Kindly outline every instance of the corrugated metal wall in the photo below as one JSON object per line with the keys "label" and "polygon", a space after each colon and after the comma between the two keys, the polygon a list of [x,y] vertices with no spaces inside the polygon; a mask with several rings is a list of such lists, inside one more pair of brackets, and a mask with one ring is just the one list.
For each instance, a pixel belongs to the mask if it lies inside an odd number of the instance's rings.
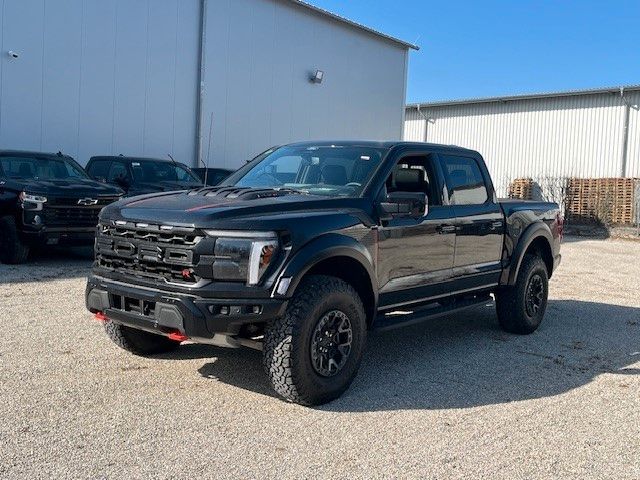
{"label": "corrugated metal wall", "polygon": [[[212,112],[213,122],[210,156],[212,164],[234,168],[271,146],[295,141],[331,139],[372,139],[377,140],[402,139],[407,49],[304,8],[283,0],[217,0],[208,5],[205,86],[206,92],[203,108],[203,151],[205,159],[209,151],[208,140]],[[311,84],[308,76],[318,68],[326,73],[322,84]]]}
{"label": "corrugated metal wall", "polygon": [[[516,100],[427,107],[421,107],[422,114],[429,119],[427,123],[415,107],[407,107],[404,138],[409,140],[458,145],[480,151],[486,161],[500,195],[505,195],[510,181],[521,176],[536,179],[554,177],[616,177],[621,176],[625,106],[619,94],[605,93],[600,94]],[[625,96],[631,104],[626,176],[640,176],[640,115],[638,111],[640,92],[627,92]]]}
{"label": "corrugated metal wall", "polygon": [[[176,158],[189,162],[194,158],[195,119],[199,34],[199,0],[0,0],[0,148],[28,149],[67,152],[84,164],[92,154],[129,154],[165,157],[172,152]],[[11,50],[18,52],[20,57],[14,60],[6,53]]]}

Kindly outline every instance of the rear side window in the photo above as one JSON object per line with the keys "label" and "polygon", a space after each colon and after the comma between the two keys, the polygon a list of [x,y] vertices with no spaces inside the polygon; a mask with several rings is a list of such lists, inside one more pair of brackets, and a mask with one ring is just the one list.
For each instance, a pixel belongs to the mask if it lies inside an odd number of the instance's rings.
{"label": "rear side window", "polygon": [[94,178],[106,179],[109,168],[110,161],[106,160],[97,160],[91,162],[88,168],[88,174]]}
{"label": "rear side window", "polygon": [[446,178],[450,204],[455,205],[465,205],[484,204],[488,199],[488,194],[483,176],[477,162],[474,158],[461,156],[441,155],[443,167]]}

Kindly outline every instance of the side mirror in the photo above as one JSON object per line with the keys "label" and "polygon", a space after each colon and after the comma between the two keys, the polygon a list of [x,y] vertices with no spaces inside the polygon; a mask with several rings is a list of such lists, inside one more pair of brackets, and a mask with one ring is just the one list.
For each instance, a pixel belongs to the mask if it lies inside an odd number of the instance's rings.
{"label": "side mirror", "polygon": [[382,201],[379,205],[379,211],[381,220],[388,220],[399,217],[422,218],[428,214],[428,197],[426,194],[417,192],[394,192],[387,195],[387,198]]}

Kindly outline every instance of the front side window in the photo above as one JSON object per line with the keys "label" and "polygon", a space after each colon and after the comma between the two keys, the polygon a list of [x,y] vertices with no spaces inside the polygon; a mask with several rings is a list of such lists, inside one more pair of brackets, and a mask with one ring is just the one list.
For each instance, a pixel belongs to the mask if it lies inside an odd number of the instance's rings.
{"label": "front side window", "polygon": [[389,149],[384,148],[361,146],[285,146],[270,152],[230,176],[223,184],[231,186],[257,188],[292,189],[316,195],[352,197],[360,195],[366,184],[382,161]]}
{"label": "front side window", "polygon": [[184,165],[161,161],[156,162],[152,161],[141,160],[139,161],[133,161],[131,164],[134,178],[136,182],[152,183],[167,182],[182,182],[200,185],[201,181],[190,171]]}
{"label": "front side window", "polygon": [[469,157],[446,155],[441,155],[449,196],[450,205],[475,205],[485,203],[488,199],[488,194],[483,176],[477,162],[474,158]]}
{"label": "front side window", "polygon": [[416,155],[404,157],[400,159],[385,182],[385,187],[387,196],[394,193],[425,193],[428,197],[428,205],[433,206],[441,204],[435,180],[431,155]]}
{"label": "front side window", "polygon": [[0,160],[1,169],[5,177],[16,179],[53,180],[82,179],[89,177],[79,165],[69,158],[38,157],[16,156],[18,157],[2,156]]}
{"label": "front side window", "polygon": [[129,176],[126,165],[122,162],[113,162],[109,171],[107,179],[108,182],[116,182],[116,183],[129,180]]}

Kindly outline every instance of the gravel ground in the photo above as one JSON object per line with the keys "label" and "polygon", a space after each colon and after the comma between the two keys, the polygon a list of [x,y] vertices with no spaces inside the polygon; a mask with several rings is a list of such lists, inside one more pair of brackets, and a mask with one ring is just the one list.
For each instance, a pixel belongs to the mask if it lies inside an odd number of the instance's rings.
{"label": "gravel ground", "polygon": [[374,478],[407,477],[458,478],[597,478],[640,479],[640,242],[576,240],[565,242],[563,263],[551,283],[551,298],[546,319],[538,332],[525,338],[501,333],[491,307],[398,330],[371,335],[361,372],[350,390],[341,399],[316,410],[285,403],[273,396],[262,373],[259,352],[186,345],[170,356],[145,359],[132,356],[112,345],[83,306],[84,284],[91,260],[81,256],[48,256],[22,267],[0,265],[0,419],[0,478],[168,478],[307,477]]}

